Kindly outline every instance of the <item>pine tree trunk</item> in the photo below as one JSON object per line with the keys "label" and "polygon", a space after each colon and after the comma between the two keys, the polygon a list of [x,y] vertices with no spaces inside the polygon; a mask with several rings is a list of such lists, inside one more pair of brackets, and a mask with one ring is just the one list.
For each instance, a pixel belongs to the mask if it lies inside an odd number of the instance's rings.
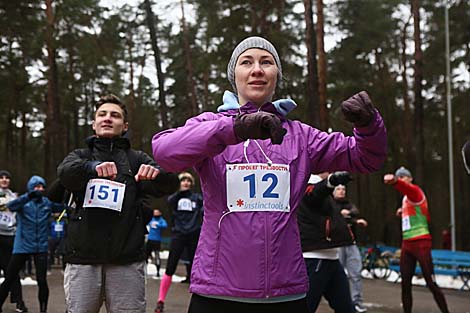
{"label": "pine tree trunk", "polygon": [[64,156],[65,147],[62,139],[62,135],[60,123],[61,119],[61,113],[58,92],[58,77],[56,59],[56,52],[54,38],[54,28],[55,18],[52,5],[53,0],[46,0],[46,15],[47,19],[46,34],[47,62],[49,67],[47,78],[48,82],[47,87],[46,114],[47,114],[45,126],[45,169],[44,171],[46,179],[55,177],[56,173],[56,166]]}
{"label": "pine tree trunk", "polygon": [[320,127],[319,105],[318,94],[318,78],[317,73],[316,50],[315,30],[313,21],[312,0],[304,0],[304,4],[305,10],[304,16],[306,24],[306,34],[307,56],[308,68],[307,91],[307,96],[308,106],[310,113],[308,117],[308,120],[310,124],[316,127]]}
{"label": "pine tree trunk", "polygon": [[183,36],[184,46],[184,50],[186,63],[187,77],[187,81],[190,95],[191,109],[191,115],[196,115],[199,111],[197,102],[196,89],[196,85],[194,79],[192,59],[191,53],[191,49],[189,43],[189,35],[185,19],[183,0],[181,0],[182,19],[181,23],[182,23]]}
{"label": "pine tree trunk", "polygon": [[415,47],[414,58],[414,79],[415,109],[414,122],[415,120],[415,135],[416,157],[416,178],[421,184],[425,184],[424,177],[424,145],[423,122],[423,101],[422,92],[423,70],[423,56],[421,48],[421,42],[420,19],[419,9],[420,5],[419,0],[411,0],[411,7],[414,23],[414,43]]}
{"label": "pine tree trunk", "polygon": [[326,56],[324,48],[324,25],[323,4],[323,0],[316,0],[317,17],[316,30],[316,39],[318,59],[318,95],[319,100],[320,126],[322,130],[327,130],[329,126],[329,121],[327,105],[327,92],[326,88],[327,74],[327,67]]}
{"label": "pine tree trunk", "polygon": [[[414,160],[415,151],[413,141],[413,114],[412,110],[410,106],[410,101],[408,95],[409,90],[408,85],[408,80],[407,71],[408,69],[406,52],[407,30],[410,23],[410,19],[409,19],[404,25],[402,32],[401,43],[402,49],[401,53],[402,73],[401,72],[402,80],[402,89],[404,105],[404,119],[405,123],[403,126],[403,133],[405,154],[408,160]],[[414,161],[412,165],[408,165],[415,169]]]}
{"label": "pine tree trunk", "polygon": [[154,54],[159,91],[160,115],[163,130],[168,128],[167,104],[166,103],[166,95],[164,83],[165,83],[165,76],[163,73],[161,65],[162,63],[160,52],[160,50],[157,44],[157,36],[155,24],[155,16],[152,10],[150,0],[145,0],[146,17],[147,23],[149,29],[151,40],[151,44]]}

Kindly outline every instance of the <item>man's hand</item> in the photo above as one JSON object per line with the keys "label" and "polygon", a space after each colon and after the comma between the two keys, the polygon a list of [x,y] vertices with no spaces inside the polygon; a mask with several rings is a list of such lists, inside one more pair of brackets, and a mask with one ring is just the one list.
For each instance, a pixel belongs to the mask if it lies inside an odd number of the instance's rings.
{"label": "man's hand", "polygon": [[341,107],[344,116],[346,120],[352,123],[357,127],[364,127],[369,125],[373,118],[375,114],[375,110],[371,100],[369,96],[366,91],[362,91],[342,102]]}
{"label": "man's hand", "polygon": [[28,193],[28,198],[31,199],[37,199],[43,196],[43,193],[39,190],[33,190]]}
{"label": "man's hand", "polygon": [[396,212],[396,216],[399,217],[403,216],[402,215],[402,208],[398,208]]}
{"label": "man's hand", "polygon": [[104,177],[113,180],[117,177],[117,168],[115,163],[113,162],[104,162],[98,165],[97,165],[95,169],[98,177]]}
{"label": "man's hand", "polygon": [[350,210],[344,209],[343,209],[339,212],[344,216],[342,217],[349,218],[350,216]]}
{"label": "man's hand", "polygon": [[356,223],[361,226],[366,227],[368,226],[368,224],[366,220],[361,218],[359,219],[357,219]]}
{"label": "man's hand", "polygon": [[383,179],[385,184],[392,185],[396,183],[397,181],[397,179],[394,174],[386,174]]}
{"label": "man's hand", "polygon": [[135,181],[138,182],[144,180],[152,180],[156,178],[160,171],[156,168],[150,165],[144,164],[142,164],[139,169],[138,173],[135,176]]}
{"label": "man's hand", "polygon": [[286,129],[282,128],[282,123],[279,117],[271,113],[260,111],[260,112],[238,115],[235,120],[234,125],[234,130],[236,135],[243,140],[252,139],[271,139],[272,144],[282,144],[283,138],[287,131]]}

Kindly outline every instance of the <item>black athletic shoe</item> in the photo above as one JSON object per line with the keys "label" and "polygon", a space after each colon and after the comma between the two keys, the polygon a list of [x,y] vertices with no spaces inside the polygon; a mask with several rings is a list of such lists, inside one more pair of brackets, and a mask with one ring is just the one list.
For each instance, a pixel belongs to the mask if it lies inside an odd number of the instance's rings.
{"label": "black athletic shoe", "polygon": [[28,312],[28,308],[25,306],[24,302],[21,301],[16,304],[16,312]]}
{"label": "black athletic shoe", "polygon": [[162,301],[158,301],[157,304],[157,306],[155,310],[155,313],[163,313],[164,311],[164,302]]}

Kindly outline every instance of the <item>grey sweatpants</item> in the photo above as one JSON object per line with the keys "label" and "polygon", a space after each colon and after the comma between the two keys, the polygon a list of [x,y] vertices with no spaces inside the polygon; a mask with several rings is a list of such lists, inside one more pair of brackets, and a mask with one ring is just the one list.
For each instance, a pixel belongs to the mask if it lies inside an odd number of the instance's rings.
{"label": "grey sweatpants", "polygon": [[145,261],[124,265],[105,264],[95,265],[67,264],[64,275],[64,285],[67,313],[98,313],[104,301],[108,312],[113,313],[129,312],[136,313],[145,313],[146,304],[145,293],[145,271],[144,273]]}

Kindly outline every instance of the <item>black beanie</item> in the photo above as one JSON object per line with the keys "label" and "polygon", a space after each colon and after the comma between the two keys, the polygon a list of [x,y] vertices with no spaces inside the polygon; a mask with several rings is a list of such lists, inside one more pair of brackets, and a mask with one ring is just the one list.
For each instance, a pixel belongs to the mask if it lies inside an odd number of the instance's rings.
{"label": "black beanie", "polygon": [[0,177],[5,176],[11,179],[11,175],[9,171],[5,170],[0,170]]}

